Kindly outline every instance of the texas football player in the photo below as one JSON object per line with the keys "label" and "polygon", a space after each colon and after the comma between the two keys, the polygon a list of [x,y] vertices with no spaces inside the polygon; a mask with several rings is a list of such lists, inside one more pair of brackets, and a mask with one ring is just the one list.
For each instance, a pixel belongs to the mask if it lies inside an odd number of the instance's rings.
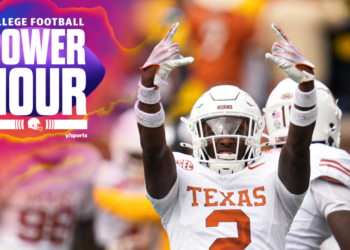
{"label": "texas football player", "polygon": [[[310,149],[311,151],[311,178],[309,190],[301,207],[294,219],[286,240],[286,249],[319,249],[323,241],[330,237],[333,233],[341,249],[350,249],[350,233],[348,229],[350,222],[350,157],[348,153],[343,150],[339,149],[340,143],[340,123],[342,114],[330,90],[321,82],[315,80],[315,84],[317,91],[317,103],[319,111]],[[295,94],[295,86],[298,84],[289,79],[285,79],[279,83],[269,96],[266,106],[266,120],[270,144],[275,145],[277,148],[269,152],[278,152],[280,147],[286,142],[289,126],[290,108],[292,104],[292,98]]]}
{"label": "texas football player", "polygon": [[159,88],[166,87],[166,77],[174,67],[185,65],[194,62],[192,57],[183,58],[176,43],[171,41],[179,25],[175,23],[166,36],[155,48],[142,68],[138,100],[134,106],[141,139],[146,183],[147,196],[162,219],[162,224],[168,233],[171,249],[283,249],[285,244],[285,236],[309,186],[310,166],[309,148],[317,114],[317,106],[315,100],[313,65],[306,60],[299,51],[288,39],[277,25],[271,25],[281,41],[273,45],[273,54],[266,54],[266,58],[286,72],[289,77],[299,83],[297,90],[302,101],[295,99],[291,112],[291,122],[287,142],[279,155],[273,154],[260,156],[260,141],[264,127],[264,120],[256,103],[248,94],[234,86],[220,86],[214,87],[200,97],[193,107],[189,120],[183,119],[192,137],[192,145],[187,145],[193,148],[193,156],[172,152],[166,143],[164,128],[165,115],[160,100]]}

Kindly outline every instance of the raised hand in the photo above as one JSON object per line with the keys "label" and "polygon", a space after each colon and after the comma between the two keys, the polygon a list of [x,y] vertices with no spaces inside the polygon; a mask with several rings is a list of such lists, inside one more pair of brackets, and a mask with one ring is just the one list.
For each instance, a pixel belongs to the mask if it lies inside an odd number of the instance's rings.
{"label": "raised hand", "polygon": [[279,38],[280,42],[274,42],[272,49],[272,56],[270,53],[266,53],[265,57],[272,63],[284,70],[288,77],[297,82],[301,84],[305,82],[312,81],[315,76],[303,70],[300,66],[303,65],[313,69],[315,68],[313,64],[308,61],[301,53],[298,49],[288,38],[277,24],[272,24],[272,28],[275,32]]}
{"label": "raised hand", "polygon": [[157,45],[155,47],[146,62],[141,69],[145,69],[146,68],[154,65],[158,66],[157,72],[154,81],[154,85],[167,85],[165,80],[169,74],[175,67],[182,66],[192,63],[195,59],[192,57],[187,57],[185,58],[180,55],[179,47],[177,42],[171,42],[178,28],[179,23],[174,23],[163,40]]}

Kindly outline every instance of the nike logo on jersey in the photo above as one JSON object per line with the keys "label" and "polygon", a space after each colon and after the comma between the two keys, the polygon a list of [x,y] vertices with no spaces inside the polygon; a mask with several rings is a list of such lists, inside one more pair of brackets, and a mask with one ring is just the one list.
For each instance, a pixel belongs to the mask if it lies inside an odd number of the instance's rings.
{"label": "nike logo on jersey", "polygon": [[252,168],[249,164],[248,166],[248,169],[252,170],[266,163],[264,162],[262,163],[261,163],[253,167]]}
{"label": "nike logo on jersey", "polygon": [[[202,202],[201,206],[207,207],[220,206],[245,206],[249,207],[256,206],[254,207],[260,206],[264,206],[266,203],[266,198],[264,195],[265,187],[263,186],[258,187],[251,190],[240,190],[236,192],[225,192],[212,188],[207,188],[195,187],[187,186],[187,190],[192,197],[192,206],[199,206]],[[203,197],[205,199],[205,203],[204,201]]]}

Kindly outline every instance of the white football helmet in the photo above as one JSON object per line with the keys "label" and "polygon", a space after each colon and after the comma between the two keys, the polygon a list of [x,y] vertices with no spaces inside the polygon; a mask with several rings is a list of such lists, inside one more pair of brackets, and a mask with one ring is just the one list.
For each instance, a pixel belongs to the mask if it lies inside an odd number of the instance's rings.
{"label": "white football helmet", "polygon": [[40,122],[39,119],[35,118],[32,118],[28,120],[28,128],[35,130],[42,131],[43,127],[42,127]]}
{"label": "white football helmet", "polygon": [[[244,169],[246,163],[254,160],[258,158],[260,154],[260,141],[265,124],[259,108],[253,99],[245,92],[234,86],[226,85],[214,87],[202,95],[197,101],[192,109],[189,120],[182,118],[181,120],[185,122],[188,131],[190,132],[192,140],[192,146],[185,143],[183,145],[193,147],[193,156],[201,162],[207,163],[209,168],[223,175],[234,173]],[[217,152],[216,146],[218,142],[226,137],[235,142],[236,148],[235,152]],[[214,149],[215,158],[209,156],[208,151],[208,144],[212,144]]]}
{"label": "white football helmet", "polygon": [[[271,93],[266,104],[266,108],[264,110],[266,119],[266,123],[269,135],[269,141],[271,145],[281,145],[285,144],[287,138],[289,125],[289,116],[293,101],[296,88],[299,84],[288,78],[280,82]],[[313,142],[325,142],[328,146],[340,147],[340,125],[342,113],[337,104],[337,102],[328,87],[319,81],[315,80],[315,86],[317,89],[317,95],[318,115],[312,139]]]}
{"label": "white football helmet", "polygon": [[[144,174],[143,167],[142,150],[140,142],[140,137],[135,116],[134,109],[129,109],[120,115],[116,122],[112,126],[110,136],[110,150],[112,162],[117,166],[121,167],[124,175],[130,181],[137,183],[144,182]],[[175,134],[171,127],[165,125],[166,137],[166,141],[170,144],[174,143],[175,138]]]}
{"label": "white football helmet", "polygon": [[142,182],[144,178],[143,172],[142,149],[140,143],[140,138],[135,117],[134,109],[130,109],[121,114],[115,123],[112,125],[110,137],[110,150],[112,162],[117,166],[121,168],[126,178],[131,181]]}

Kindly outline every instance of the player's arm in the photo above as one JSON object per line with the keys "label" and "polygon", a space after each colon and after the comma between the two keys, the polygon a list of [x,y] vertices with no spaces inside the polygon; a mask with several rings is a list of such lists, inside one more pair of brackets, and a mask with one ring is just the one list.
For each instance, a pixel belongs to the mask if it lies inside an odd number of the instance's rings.
{"label": "player's arm", "polygon": [[180,55],[178,44],[171,41],[178,27],[178,22],[171,27],[165,38],[155,47],[147,61],[142,68],[142,75],[139,88],[138,101],[135,105],[135,110],[141,141],[141,146],[143,150],[143,159],[147,192],[152,198],[159,199],[163,198],[168,194],[175,182],[177,177],[175,161],[172,152],[166,143],[164,124],[165,116],[164,111],[160,102],[160,92],[159,87],[166,87],[167,83],[164,81],[173,68],[191,63],[195,60],[192,57],[184,58]]}
{"label": "player's arm", "polygon": [[332,232],[339,245],[342,250],[349,249],[350,249],[350,232],[349,228],[350,222],[350,211],[337,211],[328,215],[327,219]]}
{"label": "player's arm", "polygon": [[281,41],[274,43],[272,50],[272,55],[267,53],[266,58],[279,67],[293,80],[299,84],[297,88],[293,106],[290,113],[290,125],[286,144],[283,146],[279,160],[278,175],[280,179],[289,192],[293,194],[302,194],[308,189],[310,174],[310,155],[309,148],[311,141],[317,115],[316,90],[314,87],[314,75],[313,71],[314,67],[311,63],[307,61],[294,44],[290,41],[279,27],[274,23],[272,27]]}
{"label": "player's arm", "polygon": [[326,180],[322,178],[318,178],[312,182],[310,187],[311,193],[317,205],[317,207],[320,212],[327,220],[331,230],[341,249],[350,249],[350,232],[349,228],[350,222],[350,189],[344,185]]}

